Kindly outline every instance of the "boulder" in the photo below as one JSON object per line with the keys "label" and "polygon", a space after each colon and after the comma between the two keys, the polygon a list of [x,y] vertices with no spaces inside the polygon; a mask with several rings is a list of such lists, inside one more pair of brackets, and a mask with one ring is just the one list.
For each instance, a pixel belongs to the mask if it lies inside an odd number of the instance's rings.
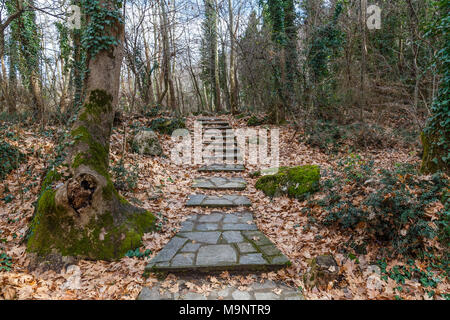
{"label": "boulder", "polygon": [[153,156],[159,156],[163,154],[163,151],[158,139],[158,136],[153,131],[147,130],[142,130],[137,133],[134,138],[132,144],[132,148],[134,152],[141,154]]}
{"label": "boulder", "polygon": [[320,255],[308,262],[309,266],[307,271],[303,277],[304,282],[306,287],[311,288],[316,286],[322,288],[326,288],[330,282],[336,280],[339,274],[339,269],[338,265],[336,261],[332,255]]}
{"label": "boulder", "polygon": [[319,166],[313,165],[304,165],[306,166],[286,167],[280,167],[277,173],[260,177],[255,185],[256,189],[261,190],[268,196],[275,197],[283,195],[287,195],[292,198],[303,199],[306,194],[315,192],[319,189],[320,171]]}

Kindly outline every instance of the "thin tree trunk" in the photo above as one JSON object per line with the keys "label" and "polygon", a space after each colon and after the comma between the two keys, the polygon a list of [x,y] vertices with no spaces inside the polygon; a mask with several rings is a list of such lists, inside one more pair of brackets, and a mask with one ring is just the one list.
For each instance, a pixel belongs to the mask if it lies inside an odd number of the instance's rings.
{"label": "thin tree trunk", "polygon": [[165,0],[161,0],[160,3],[162,15],[162,21],[163,27],[162,25],[163,55],[163,68],[165,89],[164,90],[169,93],[168,101],[168,105],[170,110],[175,111],[176,105],[176,101],[175,92],[172,75],[171,68],[171,59],[170,46],[168,25],[168,21],[167,14],[165,6]]}
{"label": "thin tree trunk", "polygon": [[367,0],[360,0],[360,9],[361,25],[362,41],[361,66],[360,83],[361,81],[360,88],[360,113],[359,115],[360,121],[363,121],[363,112],[366,106],[365,88],[366,72],[366,57],[367,53],[366,34],[366,18],[367,4]]}
{"label": "thin tree trunk", "polygon": [[234,116],[238,110],[238,95],[236,83],[236,78],[235,55],[235,42],[234,23],[233,2],[232,0],[228,0],[229,12],[229,22],[230,44],[230,64],[229,68],[230,78],[230,106],[231,112]]}

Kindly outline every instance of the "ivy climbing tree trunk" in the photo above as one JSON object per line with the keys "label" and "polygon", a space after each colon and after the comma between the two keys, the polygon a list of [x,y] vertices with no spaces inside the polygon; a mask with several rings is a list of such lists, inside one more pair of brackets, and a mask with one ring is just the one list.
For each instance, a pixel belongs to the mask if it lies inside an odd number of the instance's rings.
{"label": "ivy climbing tree trunk", "polygon": [[267,0],[268,16],[269,17],[272,30],[272,40],[275,51],[272,66],[273,70],[272,75],[273,86],[272,103],[270,114],[271,122],[278,124],[285,120],[285,106],[286,100],[285,95],[286,65],[285,67],[286,59],[286,52],[285,48],[287,43],[285,25],[285,4],[283,0]]}
{"label": "ivy climbing tree trunk", "polygon": [[42,192],[38,201],[36,212],[30,229],[28,241],[28,251],[36,254],[41,259],[53,261],[54,257],[69,256],[83,258],[111,260],[121,258],[127,251],[140,246],[143,233],[152,230],[154,225],[154,216],[148,212],[133,206],[117,193],[109,174],[109,147],[114,115],[114,108],[118,100],[121,66],[123,55],[124,27],[120,10],[121,2],[109,0],[97,4],[93,1],[83,6],[87,19],[87,25],[83,40],[88,54],[88,74],[86,80],[86,98],[71,131],[66,154],[67,175],[58,168],[49,171],[42,185]]}
{"label": "ivy climbing tree trunk", "polygon": [[450,7],[450,2],[446,0],[440,0],[436,2],[437,12],[437,19],[430,25],[426,36],[431,38],[442,39],[435,44],[439,50],[436,57],[436,62],[441,78],[438,94],[434,100],[431,110],[431,115],[424,130],[421,135],[421,139],[423,147],[423,156],[421,170],[422,173],[427,174],[434,173],[438,171],[443,171],[450,175],[450,107],[448,100],[450,89],[450,24],[448,14]]}
{"label": "ivy climbing tree trunk", "polygon": [[287,102],[287,108],[292,108],[294,104],[295,87],[295,80],[296,76],[298,55],[297,54],[297,36],[296,17],[294,0],[284,0],[285,19],[286,41],[287,41],[286,48],[286,63],[285,67],[286,71],[286,76],[285,95]]}
{"label": "ivy climbing tree trunk", "polygon": [[[18,38],[20,45],[21,56],[23,60],[21,73],[26,86],[27,86],[32,98],[34,108],[33,112],[38,120],[43,120],[45,115],[44,104],[41,91],[41,77],[39,56],[41,51],[41,46],[36,19],[36,13],[33,11],[26,11],[18,18],[17,22],[13,27],[13,32]],[[24,4],[34,7],[34,0],[25,0]],[[23,6],[19,0],[15,9],[20,11]]]}

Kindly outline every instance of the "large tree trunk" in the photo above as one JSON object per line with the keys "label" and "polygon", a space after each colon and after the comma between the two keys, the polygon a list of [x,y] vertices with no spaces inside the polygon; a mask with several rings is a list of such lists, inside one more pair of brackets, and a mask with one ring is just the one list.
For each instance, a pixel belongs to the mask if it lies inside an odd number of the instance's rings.
{"label": "large tree trunk", "polygon": [[[110,24],[103,20],[105,33],[117,39],[119,44],[100,51],[93,57],[89,57],[93,53],[88,51],[88,64],[89,70],[86,83],[86,98],[71,132],[71,141],[66,161],[71,177],[62,183],[56,183],[62,180],[58,170],[53,170],[48,173],[42,185],[42,192],[38,201],[36,213],[31,226],[28,242],[28,251],[35,253],[41,258],[50,259],[54,256],[71,256],[83,258],[111,260],[123,257],[126,252],[141,245],[141,238],[144,232],[150,231],[154,225],[154,216],[145,210],[134,207],[118,194],[109,175],[109,147],[114,115],[114,108],[118,101],[121,65],[123,54],[124,26],[117,20],[110,18]],[[114,6],[115,1],[100,1],[108,6],[108,10],[119,12]]]}

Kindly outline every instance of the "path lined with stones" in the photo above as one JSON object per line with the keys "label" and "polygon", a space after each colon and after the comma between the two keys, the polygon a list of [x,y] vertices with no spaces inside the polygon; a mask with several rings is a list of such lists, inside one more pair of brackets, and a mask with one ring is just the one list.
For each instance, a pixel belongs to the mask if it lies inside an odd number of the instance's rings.
{"label": "path lined with stones", "polygon": [[[230,213],[216,211],[208,215],[191,215],[182,225],[181,229],[149,263],[146,268],[146,272],[174,272],[180,275],[209,272],[232,271],[249,272],[275,270],[285,267],[291,263],[282,253],[256,226],[251,212],[243,210]],[[204,157],[208,164],[198,169],[199,172],[210,172],[211,176],[195,178],[192,184],[192,189],[227,191],[235,192],[231,194],[213,195],[198,193],[189,196],[186,203],[188,207],[231,208],[242,208],[251,206],[251,202],[247,197],[235,193],[246,188],[247,182],[242,177],[236,176],[227,178],[218,176],[220,172],[233,172],[240,173],[246,169],[242,164],[236,163],[242,160],[232,129],[228,122],[218,118],[206,118],[198,120],[202,122],[203,132],[208,136],[204,150],[211,150],[211,144],[223,151],[223,156]],[[143,289],[138,299],[144,300],[167,299],[227,299],[237,300],[270,299],[301,299],[301,295],[294,289],[281,284],[271,282],[264,287],[265,283],[256,283],[249,287],[249,291],[241,291],[231,286],[212,293],[207,297],[188,291],[175,294],[166,292],[158,286]],[[223,135],[223,142],[218,138],[218,134]],[[182,284],[184,280],[177,280]],[[211,129],[215,130],[212,134]]]}

